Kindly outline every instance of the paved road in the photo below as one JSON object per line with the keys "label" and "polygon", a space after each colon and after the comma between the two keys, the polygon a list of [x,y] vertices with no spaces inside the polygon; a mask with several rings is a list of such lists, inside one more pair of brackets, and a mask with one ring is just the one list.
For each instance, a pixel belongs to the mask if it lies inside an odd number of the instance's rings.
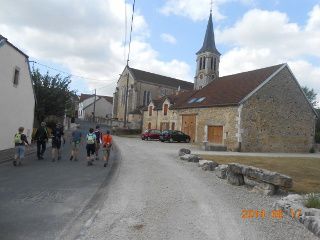
{"label": "paved road", "polygon": [[[281,219],[271,218],[272,205],[278,197],[265,197],[258,194],[249,192],[248,188],[232,186],[228,184],[223,180],[216,178],[213,172],[204,172],[193,163],[188,163],[177,159],[177,149],[186,144],[174,144],[154,142],[145,142],[138,139],[121,138],[117,137],[115,139],[121,151],[119,165],[104,194],[105,200],[101,206],[84,226],[85,219],[74,223],[65,233],[61,239],[122,239],[179,239],[183,240],[210,239],[220,240],[259,239],[267,240],[286,239],[318,239],[297,222],[286,216]],[[269,216],[265,219],[254,219],[250,220],[241,218],[242,209],[265,210]]]}
{"label": "paved road", "polygon": [[[50,153],[50,148],[45,155],[45,160],[38,161],[34,154],[26,158],[22,167],[13,167],[12,162],[6,163],[0,165],[0,239],[5,240],[9,239],[16,240],[22,239],[29,240],[59,239],[66,227],[80,216],[91,216],[101,201],[101,190],[105,188],[109,180],[110,164],[108,168],[104,168],[102,160],[96,161],[94,166],[90,167],[86,166],[84,145],[81,152],[82,158],[77,162],[69,162],[69,156],[70,146],[67,142],[63,150],[63,158],[58,162],[51,162]],[[111,162],[115,162],[116,157],[115,151],[111,157]]]}

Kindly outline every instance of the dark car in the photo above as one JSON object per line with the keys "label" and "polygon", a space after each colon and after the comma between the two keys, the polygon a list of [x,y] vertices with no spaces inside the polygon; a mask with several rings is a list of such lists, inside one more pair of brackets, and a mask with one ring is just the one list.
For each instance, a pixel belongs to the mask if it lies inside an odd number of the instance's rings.
{"label": "dark car", "polygon": [[172,130],[164,130],[160,135],[160,141],[162,142],[167,141],[172,142],[176,141],[177,142],[190,142],[190,136],[180,131]]}
{"label": "dark car", "polygon": [[150,130],[146,130],[141,136],[141,139],[144,140],[159,140],[160,135],[161,131],[160,130],[152,129],[148,129]]}

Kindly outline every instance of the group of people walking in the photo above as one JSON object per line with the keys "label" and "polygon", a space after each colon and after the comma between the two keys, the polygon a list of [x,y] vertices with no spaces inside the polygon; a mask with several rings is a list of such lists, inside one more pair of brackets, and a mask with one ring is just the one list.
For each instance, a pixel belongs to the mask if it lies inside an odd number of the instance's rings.
{"label": "group of people walking", "polygon": [[[94,160],[99,160],[99,155],[100,145],[102,145],[103,158],[104,162],[104,168],[108,165],[109,156],[112,145],[112,136],[110,135],[110,131],[107,130],[106,133],[102,133],[99,126],[96,126],[96,129],[90,128],[88,132],[85,137],[87,157],[86,156],[88,166],[92,166]],[[52,162],[54,162],[61,159],[61,145],[66,143],[63,127],[60,123],[57,123],[55,127],[53,128],[51,133],[52,145]],[[24,157],[25,150],[25,146],[30,145],[25,134],[23,134],[25,128],[20,127],[14,137],[15,149],[15,154],[13,164],[14,166],[21,165],[21,161]],[[43,156],[46,150],[46,144],[49,140],[49,136],[48,131],[46,127],[46,123],[42,122],[40,126],[37,130],[34,137],[37,143],[37,157],[39,161],[45,158]],[[71,154],[69,160],[78,161],[79,153],[80,146],[83,145],[83,135],[79,125],[77,125],[76,129],[71,132],[70,140],[71,148]]]}

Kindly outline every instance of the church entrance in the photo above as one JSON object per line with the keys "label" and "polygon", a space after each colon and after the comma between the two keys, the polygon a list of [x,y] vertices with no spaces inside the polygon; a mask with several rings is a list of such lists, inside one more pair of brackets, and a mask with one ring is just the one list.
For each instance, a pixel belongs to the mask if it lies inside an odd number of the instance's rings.
{"label": "church entrance", "polygon": [[192,142],[196,141],[195,140],[196,121],[196,115],[192,114],[194,115],[182,115],[182,126],[181,131],[190,136]]}

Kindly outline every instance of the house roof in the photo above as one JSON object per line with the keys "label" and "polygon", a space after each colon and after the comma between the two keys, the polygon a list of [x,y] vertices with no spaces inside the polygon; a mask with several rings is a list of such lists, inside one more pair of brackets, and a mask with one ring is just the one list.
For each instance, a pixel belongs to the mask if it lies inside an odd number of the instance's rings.
{"label": "house roof", "polygon": [[[174,106],[174,108],[196,108],[201,107],[224,106],[228,106],[237,105],[245,98],[256,89],[278,70],[279,70],[287,64],[282,64],[273,66],[259,69],[221,77],[213,81],[205,87],[199,90],[183,101],[177,102]],[[196,101],[201,99],[203,101]]]}
{"label": "house roof", "polygon": [[[1,41],[5,41],[5,42],[16,50],[27,58],[28,58],[30,57],[21,50],[14,45],[10,42],[9,42],[7,38],[6,38],[2,35],[0,33],[0,44],[1,42]],[[1,43],[0,46],[1,48]]]}
{"label": "house roof", "polygon": [[179,87],[184,90],[189,90],[193,89],[194,85],[193,83],[165,76],[137,69],[129,67],[129,70],[136,80],[141,81],[157,84],[170,86],[178,89]]}
{"label": "house roof", "polygon": [[[83,101],[94,96],[94,94],[85,94],[81,93],[80,98],[80,102],[84,102]],[[113,97],[107,96],[97,95],[98,98],[104,98],[109,102],[112,104],[113,102]],[[96,102],[98,100],[97,98]]]}
{"label": "house roof", "polygon": [[215,43],[213,26],[212,19],[212,14],[210,11],[210,14],[208,22],[205,36],[202,48],[196,53],[197,55],[204,52],[212,52],[218,55],[221,55],[217,49],[216,48]]}

